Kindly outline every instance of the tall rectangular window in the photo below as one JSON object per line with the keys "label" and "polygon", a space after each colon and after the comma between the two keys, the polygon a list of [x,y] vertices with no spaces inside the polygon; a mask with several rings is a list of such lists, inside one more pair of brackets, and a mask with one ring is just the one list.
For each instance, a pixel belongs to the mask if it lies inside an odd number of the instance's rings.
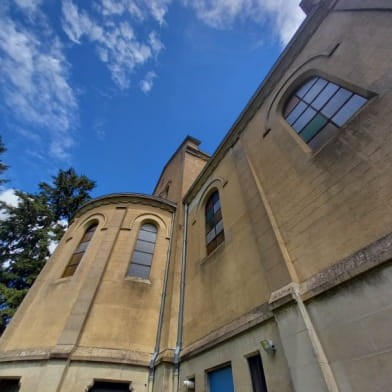
{"label": "tall rectangular window", "polygon": [[224,232],[221,207],[218,191],[215,191],[210,197],[206,203],[205,212],[206,232],[207,254],[209,254],[215,249],[222,243],[224,242]]}
{"label": "tall rectangular window", "polygon": [[132,256],[130,265],[128,271],[128,275],[137,277],[145,279],[149,278],[157,235],[157,228],[154,224],[146,223],[141,226],[136,243]]}
{"label": "tall rectangular window", "polygon": [[249,368],[251,377],[252,383],[253,392],[267,392],[267,388],[262,362],[260,354],[255,355],[247,358]]}
{"label": "tall rectangular window", "polygon": [[63,273],[62,278],[72,276],[75,272],[85,252],[98,225],[99,224],[95,223],[91,225],[86,231],[81,241],[78,246],[75,250],[66,268]]}

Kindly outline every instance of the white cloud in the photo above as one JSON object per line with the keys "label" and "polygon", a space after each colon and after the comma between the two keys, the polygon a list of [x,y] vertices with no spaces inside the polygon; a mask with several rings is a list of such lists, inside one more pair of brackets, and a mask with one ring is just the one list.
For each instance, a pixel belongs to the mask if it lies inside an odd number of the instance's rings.
{"label": "white cloud", "polygon": [[17,5],[26,11],[31,12],[33,12],[37,10],[39,6],[42,2],[42,0],[14,0]]}
{"label": "white cloud", "polygon": [[72,0],[63,0],[62,6],[63,16],[63,28],[70,40],[77,44],[81,44],[83,37],[95,45],[100,60],[105,63],[111,73],[113,81],[122,89],[128,88],[134,71],[158,54],[164,47],[155,31],[150,31],[144,39],[139,38],[132,27],[130,17],[126,20],[118,21],[115,17],[126,13],[140,20],[150,16],[161,24],[167,9],[167,1],[163,0],[157,1],[133,1],[101,0],[96,6],[97,14],[79,9]]}
{"label": "white cloud", "polygon": [[304,14],[299,6],[300,0],[288,1],[290,0],[182,0],[184,4],[194,9],[198,18],[214,28],[223,29],[231,28],[235,22],[240,20],[251,21],[258,23],[269,23],[273,28],[275,33],[279,38],[282,44],[286,44],[290,39],[304,18]]}
{"label": "white cloud", "polygon": [[152,89],[154,80],[157,76],[157,74],[153,71],[151,71],[147,73],[144,79],[140,81],[139,86],[143,93],[148,94],[150,91]]}
{"label": "white cloud", "polygon": [[[77,102],[73,91],[68,82],[68,65],[63,54],[63,49],[59,40],[50,29],[43,14],[39,14],[39,9],[34,9],[41,28],[45,29],[45,33],[40,33],[31,19],[24,23],[22,19],[15,21],[9,14],[7,9],[3,7],[0,11],[0,87],[6,107],[14,116],[17,122],[40,127],[46,132],[46,137],[49,141],[49,151],[53,157],[63,159],[68,156],[67,149],[73,142],[71,130],[74,126],[77,107]],[[40,3],[36,1],[18,0],[18,2],[31,10]]]}
{"label": "white cloud", "polygon": [[[7,189],[0,193],[0,201],[4,202],[8,205],[16,207],[18,205],[19,199],[15,194],[14,191],[16,190],[12,189]],[[4,220],[7,216],[7,214],[3,211],[5,210],[0,209],[0,220]]]}
{"label": "white cloud", "polygon": [[16,207],[18,205],[19,199],[15,194],[15,190],[13,189],[7,189],[0,193],[0,201],[4,202],[9,205],[12,206]]}

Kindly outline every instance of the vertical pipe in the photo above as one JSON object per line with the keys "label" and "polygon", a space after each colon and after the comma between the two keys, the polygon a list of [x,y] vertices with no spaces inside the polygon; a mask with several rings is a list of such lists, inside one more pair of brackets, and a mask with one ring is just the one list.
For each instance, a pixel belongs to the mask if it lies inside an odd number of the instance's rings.
{"label": "vertical pipe", "polygon": [[164,275],[163,290],[162,290],[160,310],[157,330],[157,334],[154,352],[152,358],[150,362],[150,377],[149,384],[151,384],[151,391],[154,385],[154,380],[155,362],[157,357],[159,353],[161,337],[163,319],[167,290],[167,286],[169,269],[171,250],[172,244],[174,223],[176,215],[174,211],[172,214],[169,243],[167,253],[166,263]]}
{"label": "vertical pipe", "polygon": [[189,205],[185,204],[184,215],[183,240],[182,253],[181,274],[180,293],[179,312],[178,321],[177,340],[175,352],[174,356],[174,360],[176,379],[176,390],[179,391],[179,380],[180,356],[180,352],[182,345],[183,316],[184,299],[185,281],[186,263],[187,241],[188,210],[188,206]]}

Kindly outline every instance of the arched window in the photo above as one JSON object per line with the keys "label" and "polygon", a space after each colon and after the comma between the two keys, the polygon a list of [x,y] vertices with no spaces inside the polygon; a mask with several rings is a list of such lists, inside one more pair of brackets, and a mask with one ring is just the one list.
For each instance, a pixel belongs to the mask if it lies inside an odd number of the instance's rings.
{"label": "arched window", "polygon": [[157,234],[157,227],[153,224],[148,223],[144,223],[141,227],[139,231],[138,237],[136,243],[132,256],[130,265],[128,271],[128,275],[148,279],[149,277],[153,257]]}
{"label": "arched window", "polygon": [[284,110],[284,116],[287,121],[307,144],[313,148],[317,148],[338,132],[339,127],[343,126],[367,101],[367,99],[351,91],[320,77],[314,77],[299,87],[286,103]]}
{"label": "arched window", "polygon": [[84,254],[93,235],[98,225],[96,222],[87,229],[81,241],[76,249],[73,254],[62,276],[63,277],[67,277],[72,276],[75,272]]}
{"label": "arched window", "polygon": [[215,191],[208,200],[206,204],[205,212],[206,228],[206,232],[207,254],[210,254],[220,244],[224,242],[224,235],[222,215],[220,202],[219,195],[218,191]]}

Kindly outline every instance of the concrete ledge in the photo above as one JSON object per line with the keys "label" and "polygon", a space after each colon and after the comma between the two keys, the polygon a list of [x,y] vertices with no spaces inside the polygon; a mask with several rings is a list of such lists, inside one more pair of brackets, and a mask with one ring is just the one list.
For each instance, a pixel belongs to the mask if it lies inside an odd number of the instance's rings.
{"label": "concrete ledge", "polygon": [[72,346],[65,346],[61,347],[57,346],[53,348],[36,348],[25,350],[13,350],[4,352],[0,354],[0,362],[31,361],[55,359],[61,359],[75,361],[113,363],[130,365],[148,367],[151,359],[151,354],[149,353],[136,351],[86,347],[79,347],[74,351],[72,353]]}
{"label": "concrete ledge", "polygon": [[245,331],[273,317],[273,314],[270,310],[269,304],[266,303],[256,308],[250,312],[233,321],[218,329],[217,329],[201,339],[184,348],[181,353],[181,360],[187,359],[192,357],[227,340],[228,339]]}
{"label": "concrete ledge", "polygon": [[299,291],[303,300],[309,299],[343,283],[392,259],[392,234],[388,234],[375,242],[336,263],[331,267],[313,276],[306,281],[301,283]]}
{"label": "concrete ledge", "polygon": [[231,322],[213,331],[201,339],[187,346],[182,350],[181,357],[182,360],[190,358],[227,340],[273,317],[274,311],[284,306],[295,302],[295,292],[299,293],[304,302],[342,284],[382,264],[392,260],[392,234],[388,234],[375,242],[336,263],[336,264],[313,276],[300,284],[295,283],[291,283],[271,293],[269,301],[256,308],[250,312]]}

